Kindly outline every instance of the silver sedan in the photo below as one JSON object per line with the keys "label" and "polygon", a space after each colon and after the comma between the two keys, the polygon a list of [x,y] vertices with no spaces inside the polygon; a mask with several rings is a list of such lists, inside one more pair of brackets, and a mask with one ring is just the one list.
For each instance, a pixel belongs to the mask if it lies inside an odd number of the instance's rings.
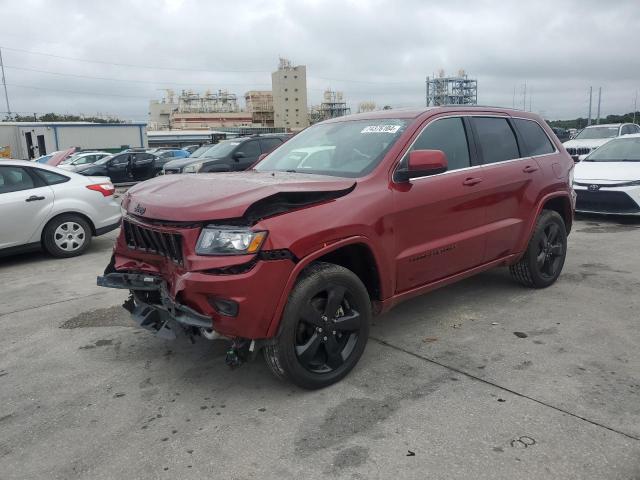
{"label": "silver sedan", "polygon": [[87,177],[43,164],[19,160],[0,160],[0,256],[17,252],[43,248],[52,255],[58,257],[70,257],[80,255],[89,247],[92,236],[99,236],[119,227],[121,217],[120,204],[114,197],[115,189],[108,177]]}

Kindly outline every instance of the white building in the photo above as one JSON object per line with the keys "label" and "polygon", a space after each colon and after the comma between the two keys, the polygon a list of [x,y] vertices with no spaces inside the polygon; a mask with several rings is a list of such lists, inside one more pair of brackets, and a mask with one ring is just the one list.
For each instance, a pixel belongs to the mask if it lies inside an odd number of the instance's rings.
{"label": "white building", "polygon": [[73,147],[87,149],[119,151],[123,147],[147,147],[146,123],[129,123],[125,124],[111,123],[67,122],[0,122],[0,151],[8,152],[5,156],[18,159],[33,159],[51,152],[62,150]]}

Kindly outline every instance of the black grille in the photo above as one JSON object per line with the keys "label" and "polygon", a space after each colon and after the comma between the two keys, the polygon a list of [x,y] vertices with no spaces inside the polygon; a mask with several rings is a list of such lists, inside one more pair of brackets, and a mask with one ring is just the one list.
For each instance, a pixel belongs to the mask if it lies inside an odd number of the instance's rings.
{"label": "black grille", "polygon": [[576,210],[583,211],[587,211],[613,213],[633,213],[640,212],[640,206],[633,201],[625,192],[605,191],[601,191],[593,192],[581,190],[576,190],[577,197]]}
{"label": "black grille", "polygon": [[125,220],[123,220],[123,228],[127,245],[130,248],[164,256],[181,265],[183,264],[182,240],[181,234],[170,233],[153,230]]}
{"label": "black grille", "polygon": [[591,149],[592,148],[586,147],[580,147],[576,148],[572,147],[570,147],[566,149],[569,154],[573,156],[576,155],[584,155],[590,153]]}

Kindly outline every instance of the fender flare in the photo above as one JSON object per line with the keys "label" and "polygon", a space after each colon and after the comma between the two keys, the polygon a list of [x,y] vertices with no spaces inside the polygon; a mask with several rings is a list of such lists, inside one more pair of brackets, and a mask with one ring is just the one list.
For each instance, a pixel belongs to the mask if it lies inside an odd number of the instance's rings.
{"label": "fender flare", "polygon": [[271,338],[277,335],[281,322],[281,317],[290,294],[301,272],[314,261],[323,256],[342,247],[354,244],[363,244],[367,246],[372,253],[377,270],[380,271],[378,259],[375,254],[375,250],[371,242],[367,237],[361,236],[351,236],[325,245],[320,249],[304,257],[297,262],[294,268],[291,272],[284,288],[282,292],[268,329],[266,337]]}
{"label": "fender flare", "polygon": [[[571,206],[572,205],[570,195],[566,192],[552,192],[542,197],[538,203],[534,214],[530,222],[526,235],[516,251],[521,252],[525,251],[530,240],[536,225],[537,219],[544,208],[544,205],[551,199],[563,197],[569,204]],[[574,213],[570,206],[570,217],[571,215],[572,221]]]}

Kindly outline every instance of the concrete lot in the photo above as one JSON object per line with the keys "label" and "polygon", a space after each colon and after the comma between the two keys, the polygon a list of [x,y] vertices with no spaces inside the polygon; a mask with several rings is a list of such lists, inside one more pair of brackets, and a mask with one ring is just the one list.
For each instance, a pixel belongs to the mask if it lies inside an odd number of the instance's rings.
{"label": "concrete lot", "polygon": [[264,478],[441,479],[468,478],[640,479],[640,222],[585,218],[576,223],[564,272],[557,284],[544,291],[531,291],[511,282],[505,269],[493,271],[412,301],[375,320],[371,340],[359,365],[342,383],[321,391],[306,392],[272,378],[261,359],[231,372],[224,364],[224,344],[201,341],[195,345],[165,342],[133,327],[120,305],[126,294],[95,287],[95,278],[107,263],[114,234],[95,240],[88,254],[76,259],[54,260],[41,253],[0,260],[0,479],[211,478],[240,479]]}

